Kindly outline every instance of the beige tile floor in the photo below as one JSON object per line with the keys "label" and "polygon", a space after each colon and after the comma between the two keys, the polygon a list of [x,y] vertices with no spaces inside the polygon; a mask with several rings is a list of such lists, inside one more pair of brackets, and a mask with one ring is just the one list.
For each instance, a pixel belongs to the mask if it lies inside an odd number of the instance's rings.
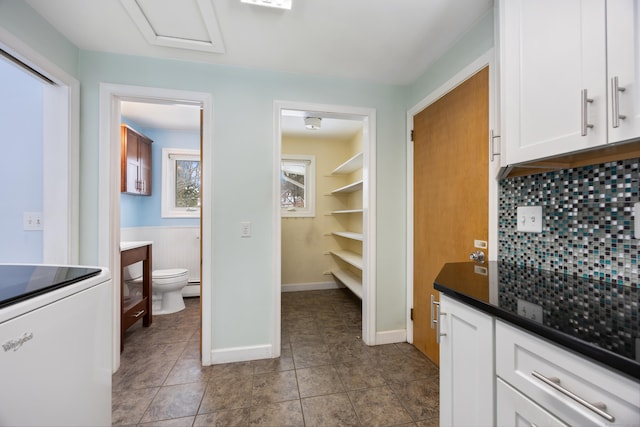
{"label": "beige tile floor", "polygon": [[438,369],[411,345],[406,343],[368,347],[361,342],[361,303],[346,289],[282,294],[282,347],[281,358],[201,367],[199,357],[199,298],[185,298],[187,309],[180,313],[154,317],[151,328],[141,328],[141,321],[127,331],[120,369],[113,377],[113,425],[175,426],[438,426]]}

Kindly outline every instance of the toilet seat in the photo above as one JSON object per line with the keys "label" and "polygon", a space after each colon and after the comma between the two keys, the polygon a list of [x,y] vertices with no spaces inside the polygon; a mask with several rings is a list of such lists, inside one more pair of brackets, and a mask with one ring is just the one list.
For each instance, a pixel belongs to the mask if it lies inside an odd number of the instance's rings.
{"label": "toilet seat", "polygon": [[176,268],[172,269],[168,269],[154,270],[152,273],[152,279],[166,279],[177,278],[188,274],[188,270],[181,268]]}

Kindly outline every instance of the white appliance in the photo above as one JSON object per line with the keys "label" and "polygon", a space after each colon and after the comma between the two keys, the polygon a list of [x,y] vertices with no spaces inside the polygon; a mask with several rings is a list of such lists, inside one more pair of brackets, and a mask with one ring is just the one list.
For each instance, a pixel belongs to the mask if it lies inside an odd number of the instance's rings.
{"label": "white appliance", "polygon": [[112,283],[109,271],[100,268],[72,266],[12,265],[0,265],[0,426],[76,426],[111,425]]}

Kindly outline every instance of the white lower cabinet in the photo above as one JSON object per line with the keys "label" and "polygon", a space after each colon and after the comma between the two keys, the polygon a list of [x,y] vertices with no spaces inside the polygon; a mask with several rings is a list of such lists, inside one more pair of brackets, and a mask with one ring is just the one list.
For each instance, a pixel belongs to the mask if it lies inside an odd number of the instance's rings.
{"label": "white lower cabinet", "polygon": [[[556,418],[570,425],[581,426],[640,426],[640,383],[595,363],[525,331],[498,320],[495,326],[496,359],[495,363],[498,380],[507,383]],[[518,412],[520,407],[516,406],[513,399],[502,401],[504,395],[498,394],[498,407],[503,414]]]}
{"label": "white lower cabinet", "polygon": [[559,426],[568,426],[555,417],[499,378],[498,377],[496,385],[496,426],[515,427],[548,426],[552,427]]}
{"label": "white lower cabinet", "polygon": [[551,342],[480,311],[441,293],[438,322],[440,349],[440,425],[448,426],[640,426],[640,382],[563,348]]}
{"label": "white lower cabinet", "polygon": [[440,423],[444,426],[487,426],[494,425],[494,386],[495,382],[494,363],[494,321],[492,317],[441,294],[439,323],[440,341]]}

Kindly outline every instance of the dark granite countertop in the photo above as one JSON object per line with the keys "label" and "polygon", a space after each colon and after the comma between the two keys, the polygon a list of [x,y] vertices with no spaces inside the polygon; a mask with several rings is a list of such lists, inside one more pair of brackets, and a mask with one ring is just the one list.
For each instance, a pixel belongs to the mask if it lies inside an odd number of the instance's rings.
{"label": "dark granite countertop", "polygon": [[435,289],[453,298],[569,349],[637,379],[640,379],[640,327],[639,323],[640,289],[622,284],[615,284],[500,262],[478,264],[471,262],[445,264],[434,282]]}

